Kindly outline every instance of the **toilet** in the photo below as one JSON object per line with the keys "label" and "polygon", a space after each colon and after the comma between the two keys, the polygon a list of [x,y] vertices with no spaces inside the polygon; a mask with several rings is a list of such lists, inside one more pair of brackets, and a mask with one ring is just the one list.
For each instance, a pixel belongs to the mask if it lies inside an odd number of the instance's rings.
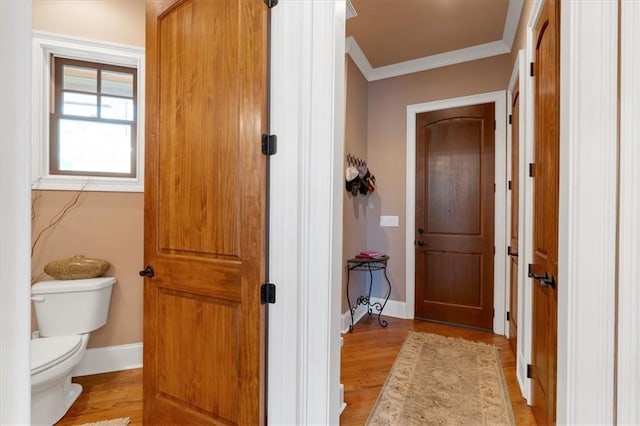
{"label": "toilet", "polygon": [[71,374],[74,368],[83,358],[89,338],[89,333],[101,327],[106,323],[112,288],[117,280],[111,276],[87,279],[41,281],[32,286],[31,293],[37,319],[40,337],[31,340],[31,420],[33,425],[52,425],[61,419],[82,391],[82,386],[71,382]]}

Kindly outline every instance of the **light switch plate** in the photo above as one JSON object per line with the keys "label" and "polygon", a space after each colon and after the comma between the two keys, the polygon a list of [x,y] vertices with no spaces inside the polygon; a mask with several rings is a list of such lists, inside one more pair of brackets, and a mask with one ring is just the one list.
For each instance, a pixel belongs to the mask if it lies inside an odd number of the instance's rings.
{"label": "light switch plate", "polygon": [[380,219],[380,226],[383,227],[399,227],[399,217],[397,216],[381,216]]}

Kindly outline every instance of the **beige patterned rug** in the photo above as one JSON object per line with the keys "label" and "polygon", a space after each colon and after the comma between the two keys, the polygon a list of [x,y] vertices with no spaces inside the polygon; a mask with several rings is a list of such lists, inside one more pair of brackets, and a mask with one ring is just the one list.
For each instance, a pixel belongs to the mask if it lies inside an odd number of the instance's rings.
{"label": "beige patterned rug", "polygon": [[384,425],[408,426],[413,425],[515,425],[513,413],[504,378],[497,348],[489,345],[424,333],[409,332],[367,423],[371,426]]}

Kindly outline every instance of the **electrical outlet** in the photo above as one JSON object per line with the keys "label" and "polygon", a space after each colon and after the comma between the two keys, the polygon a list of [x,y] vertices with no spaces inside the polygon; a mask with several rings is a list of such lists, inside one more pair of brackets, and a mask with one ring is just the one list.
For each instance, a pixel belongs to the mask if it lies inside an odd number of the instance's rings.
{"label": "electrical outlet", "polygon": [[399,227],[399,217],[397,216],[380,216],[380,226],[383,227]]}

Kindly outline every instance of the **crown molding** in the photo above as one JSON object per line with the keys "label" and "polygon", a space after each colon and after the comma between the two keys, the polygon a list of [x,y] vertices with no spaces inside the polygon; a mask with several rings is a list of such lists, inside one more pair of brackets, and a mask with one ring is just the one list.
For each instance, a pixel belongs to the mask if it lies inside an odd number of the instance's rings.
{"label": "crown molding", "polygon": [[363,75],[369,82],[428,70],[509,53],[510,54],[525,0],[510,0],[505,21],[502,39],[479,45],[415,59],[407,61],[374,68],[371,64],[353,36],[346,38],[346,50],[358,67]]}

